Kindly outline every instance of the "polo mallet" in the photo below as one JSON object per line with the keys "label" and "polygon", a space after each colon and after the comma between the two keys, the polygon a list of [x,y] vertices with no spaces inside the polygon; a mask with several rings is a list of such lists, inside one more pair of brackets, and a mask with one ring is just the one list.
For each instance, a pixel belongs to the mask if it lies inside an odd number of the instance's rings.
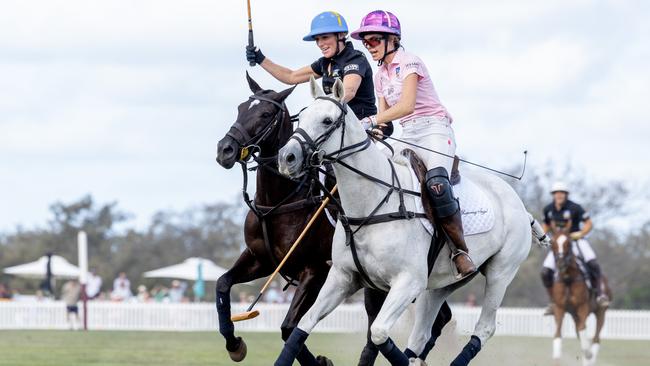
{"label": "polo mallet", "polygon": [[[253,33],[252,22],[251,9],[250,0],[247,0],[248,21],[248,46],[250,47],[254,47],[254,42]],[[249,64],[250,66],[254,66],[257,64],[253,61],[250,61]]]}
{"label": "polo mallet", "polygon": [[[293,244],[281,262],[275,270],[270,276],[260,291],[256,298],[248,308],[246,312],[235,314],[231,316],[231,321],[235,322],[252,319],[256,317],[260,314],[258,310],[253,310],[253,308],[261,298],[263,294],[293,252],[304,237],[312,225],[322,212],[329,202],[331,198],[327,197],[323,201],[318,209],[305,227],[300,235]],[[337,192],[337,185],[335,185],[329,194],[332,196]]]}

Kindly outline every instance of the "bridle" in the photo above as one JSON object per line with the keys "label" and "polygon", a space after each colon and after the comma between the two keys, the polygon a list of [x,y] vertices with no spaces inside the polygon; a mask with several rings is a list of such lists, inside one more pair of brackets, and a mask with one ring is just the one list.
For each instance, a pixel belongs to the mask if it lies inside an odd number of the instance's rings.
{"label": "bridle", "polygon": [[[332,162],[339,162],[343,159],[351,155],[364,150],[370,146],[371,141],[368,135],[363,141],[344,147],[345,129],[345,118],[348,112],[346,104],[327,96],[320,96],[315,99],[326,100],[332,102],[340,109],[341,113],[335,121],[332,121],[328,128],[317,138],[313,139],[307,134],[305,130],[299,127],[295,130],[293,135],[290,139],[296,140],[298,142],[303,154],[306,158],[304,162],[303,170],[322,166],[325,161]],[[340,140],[339,149],[329,154],[320,148],[338,128],[342,128],[341,138]]]}
{"label": "bridle", "polygon": [[253,157],[255,150],[259,152],[260,148],[259,144],[265,140],[281,123],[284,119],[285,115],[288,111],[284,103],[279,103],[272,99],[260,95],[254,94],[249,97],[249,99],[257,100],[267,102],[272,104],[278,108],[274,115],[255,135],[251,136],[243,125],[237,120],[226,134],[238,143],[240,147],[240,150],[238,160],[241,162],[246,162],[252,155]]}
{"label": "bridle", "polygon": [[560,246],[565,246],[565,241],[561,245],[558,240],[562,236],[558,236],[555,240],[558,247],[558,253],[554,253],[556,264],[557,269],[558,267],[558,275],[562,277],[563,282],[568,283],[572,281],[568,271],[574,258],[573,247],[572,239],[566,234],[562,234],[565,238],[566,242],[568,242],[567,249],[560,249]]}

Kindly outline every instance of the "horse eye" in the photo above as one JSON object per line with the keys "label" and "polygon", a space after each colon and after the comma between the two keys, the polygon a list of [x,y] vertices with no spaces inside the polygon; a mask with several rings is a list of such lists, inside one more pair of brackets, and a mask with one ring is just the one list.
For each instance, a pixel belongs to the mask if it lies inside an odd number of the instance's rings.
{"label": "horse eye", "polygon": [[271,116],[271,113],[267,112],[263,113],[262,116],[263,118],[267,118]]}
{"label": "horse eye", "polygon": [[326,125],[331,125],[333,122],[334,121],[330,118],[325,118],[323,122]]}

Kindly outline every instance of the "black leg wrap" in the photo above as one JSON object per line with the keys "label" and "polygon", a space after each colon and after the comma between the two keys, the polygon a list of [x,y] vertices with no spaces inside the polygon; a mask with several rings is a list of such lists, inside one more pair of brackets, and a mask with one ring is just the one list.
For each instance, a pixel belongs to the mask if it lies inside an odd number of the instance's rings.
{"label": "black leg wrap", "polygon": [[476,355],[481,349],[481,342],[479,338],[473,335],[467,345],[463,349],[461,353],[452,361],[451,366],[467,366],[469,363]]}
{"label": "black leg wrap", "polygon": [[359,361],[358,366],[374,366],[377,357],[380,350],[372,342],[368,341],[365,346],[361,353]]}
{"label": "black leg wrap", "polygon": [[311,353],[306,345],[303,345],[303,346],[298,353],[297,357],[296,355],[296,360],[298,361],[301,366],[319,366],[320,364],[317,360],[315,356]]}
{"label": "black leg wrap", "polygon": [[410,359],[413,358],[417,358],[418,356],[416,355],[414,351],[413,352],[410,348],[406,348],[404,352],[405,356]]}
{"label": "black leg wrap", "polygon": [[601,276],[601,270],[599,265],[597,261],[595,259],[586,263],[589,270],[590,274],[594,280],[599,281]]}
{"label": "black leg wrap", "polygon": [[409,366],[409,360],[407,356],[402,352],[399,349],[389,337],[385,342],[377,346],[382,354],[389,362],[393,366]]}
{"label": "black leg wrap", "polygon": [[274,366],[292,366],[295,359],[298,354],[302,348],[309,334],[298,328],[295,328],[285,343],[281,353],[278,358],[274,364]]}
{"label": "black leg wrap", "polygon": [[432,201],[433,208],[437,217],[444,218],[454,215],[459,209],[459,205],[453,194],[452,188],[449,179],[448,173],[444,167],[436,167],[436,168],[429,170],[426,175],[426,184],[429,195]]}
{"label": "black leg wrap", "polygon": [[439,311],[435,321],[432,328],[431,337],[425,346],[418,358],[425,361],[429,353],[434,347],[438,337],[440,336],[444,327],[451,319],[452,315],[451,310],[447,302],[444,302]]}
{"label": "black leg wrap", "polygon": [[554,285],[553,284],[554,271],[548,268],[544,268],[541,273],[541,278],[543,283],[546,288],[550,288]]}
{"label": "black leg wrap", "polygon": [[[311,353],[306,345],[304,345],[296,357],[296,359],[299,363],[299,364],[303,366],[320,365],[314,355]],[[291,335],[294,328],[286,328],[281,328],[282,338],[286,342]]]}
{"label": "black leg wrap", "polygon": [[227,343],[231,342],[235,337],[235,326],[230,319],[230,292],[225,292],[217,291],[217,313],[219,316],[219,333],[225,337]]}

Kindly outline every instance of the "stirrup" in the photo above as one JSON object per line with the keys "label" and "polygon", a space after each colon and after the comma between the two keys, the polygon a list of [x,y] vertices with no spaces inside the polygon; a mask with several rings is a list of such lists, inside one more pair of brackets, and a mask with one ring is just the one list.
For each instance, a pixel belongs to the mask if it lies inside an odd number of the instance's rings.
{"label": "stirrup", "polygon": [[[467,252],[459,249],[456,249],[455,253],[452,253],[451,257],[450,258],[452,266],[452,271],[454,275],[457,280],[461,280],[470,276],[474,274],[477,270],[476,266],[471,258]],[[475,268],[475,270],[464,275],[460,273],[455,262],[455,258],[462,255],[463,255],[467,257],[467,258]]]}

